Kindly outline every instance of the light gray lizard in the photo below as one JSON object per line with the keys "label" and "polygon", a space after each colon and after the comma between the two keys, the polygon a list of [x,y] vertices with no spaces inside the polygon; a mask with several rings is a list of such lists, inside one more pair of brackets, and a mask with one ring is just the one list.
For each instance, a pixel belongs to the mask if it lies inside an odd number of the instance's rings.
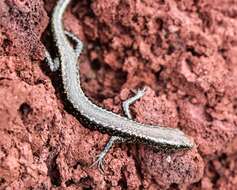
{"label": "light gray lizard", "polygon": [[[51,24],[54,41],[58,49],[59,58],[54,61],[53,62],[48,52],[46,50],[46,56],[51,70],[54,71],[60,66],[61,67],[62,79],[67,98],[71,103],[76,111],[78,111],[80,115],[80,121],[86,126],[91,126],[103,132],[111,134],[112,136],[110,140],[96,162],[102,168],[102,162],[105,155],[115,140],[121,140],[125,141],[128,139],[137,142],[147,144],[159,149],[170,149],[191,148],[194,144],[181,130],[173,128],[142,124],[132,120],[128,108],[129,104],[143,96],[144,92],[143,90],[138,91],[137,95],[133,98],[128,100],[124,105],[126,114],[129,118],[123,117],[114,113],[101,108],[91,102],[85,95],[81,87],[80,82],[79,68],[77,68],[77,61],[83,47],[82,42],[69,32],[65,32],[62,20],[66,8],[71,0],[58,0],[56,7],[54,9],[52,17]],[[72,39],[78,44],[74,50],[67,37]]]}

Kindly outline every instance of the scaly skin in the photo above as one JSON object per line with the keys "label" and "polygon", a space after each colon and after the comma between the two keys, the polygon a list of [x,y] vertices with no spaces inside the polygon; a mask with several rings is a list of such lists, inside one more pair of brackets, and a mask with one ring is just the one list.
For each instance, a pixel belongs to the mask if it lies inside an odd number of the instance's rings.
{"label": "scaly skin", "polygon": [[[98,129],[102,132],[106,132],[114,136],[117,136],[137,142],[151,145],[159,149],[169,149],[192,148],[194,144],[182,131],[173,128],[141,124],[132,120],[101,108],[94,104],[86,97],[81,88],[79,70],[77,67],[77,61],[82,49],[82,43],[79,39],[75,41],[79,42],[75,51],[71,45],[66,35],[74,39],[74,36],[64,32],[64,29],[62,19],[66,8],[70,2],[70,0],[59,0],[53,12],[52,19],[52,29],[54,40],[58,49],[59,59],[59,63],[61,67],[63,85],[68,99],[71,103],[75,110],[79,112],[81,116],[80,120],[88,126]],[[46,55],[50,62],[49,54],[46,51]],[[53,66],[57,67],[56,62]]]}

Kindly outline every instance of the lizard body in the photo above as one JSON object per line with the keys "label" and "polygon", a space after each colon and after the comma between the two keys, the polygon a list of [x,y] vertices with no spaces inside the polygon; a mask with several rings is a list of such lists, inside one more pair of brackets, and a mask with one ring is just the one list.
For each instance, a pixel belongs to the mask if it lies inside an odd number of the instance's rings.
{"label": "lizard body", "polygon": [[[80,70],[77,66],[78,58],[82,50],[82,43],[79,39],[76,50],[74,49],[68,39],[69,33],[65,33],[63,23],[62,21],[65,10],[71,0],[59,0],[53,12],[51,24],[54,41],[58,49],[59,61],[61,67],[62,79],[67,98],[71,103],[76,111],[80,112],[80,120],[87,125],[92,126],[102,132],[106,132],[114,136],[117,136],[137,142],[151,145],[160,148],[165,149],[169,148],[173,149],[186,148],[192,148],[193,143],[181,130],[173,128],[142,124],[127,118],[101,108],[90,101],[85,95],[80,84]],[[48,53],[46,52],[47,59],[50,59]],[[57,67],[56,62],[55,65],[50,65]]]}

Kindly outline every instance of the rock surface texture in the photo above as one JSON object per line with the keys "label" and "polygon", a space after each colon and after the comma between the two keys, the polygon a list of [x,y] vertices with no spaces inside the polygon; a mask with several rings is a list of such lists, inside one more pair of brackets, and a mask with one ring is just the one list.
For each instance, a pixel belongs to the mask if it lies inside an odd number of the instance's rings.
{"label": "rock surface texture", "polygon": [[31,189],[35,190],[54,189],[148,189],[189,189],[193,190],[236,189],[237,183],[237,22],[237,0],[231,0],[126,0],[88,0],[72,1],[64,16],[64,24],[66,29],[72,32],[84,42],[85,48],[78,62],[81,68],[81,79],[84,91],[95,104],[122,115],[121,103],[133,94],[131,90],[145,85],[149,86],[144,97],[131,106],[134,119],[142,123],[158,124],[175,128],[179,128],[192,138],[196,145],[192,150],[184,150],[172,153],[156,152],[147,146],[136,144],[116,144],[105,158],[105,171],[102,175],[97,168],[89,168],[109,138],[108,135],[88,129],[78,122],[73,111],[66,101],[61,82],[60,72],[51,73],[44,60],[46,47],[53,55],[57,54],[48,25],[56,0],[0,0],[0,176],[0,189]]}

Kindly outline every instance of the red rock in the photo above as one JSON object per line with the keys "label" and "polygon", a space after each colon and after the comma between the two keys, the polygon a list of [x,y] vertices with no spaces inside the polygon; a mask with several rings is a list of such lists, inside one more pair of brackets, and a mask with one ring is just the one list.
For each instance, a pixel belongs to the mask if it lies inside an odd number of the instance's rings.
{"label": "red rock", "polygon": [[160,1],[146,0],[142,1],[130,0],[125,1],[113,0],[76,1],[69,7],[64,17],[65,28],[76,34],[85,44],[85,50],[80,58],[81,82],[85,93],[97,104],[122,115],[121,102],[133,95],[130,91],[145,85],[149,86],[144,97],[131,106],[133,117],[139,122],[179,128],[192,138],[196,145],[193,149],[173,152],[157,152],[144,145],[124,144],[114,146],[105,159],[105,173],[101,174],[96,168],[89,168],[110,136],[86,128],[80,124],[64,99],[59,73],[51,73],[43,61],[45,45],[50,46],[50,53],[55,50],[51,41],[50,30],[46,29],[52,9],[56,1],[52,2],[27,0],[5,0],[0,2],[0,166],[0,189],[152,189],[236,189],[237,179],[236,167],[237,101],[237,66],[236,51],[237,11],[236,2],[229,0],[201,1],[175,0]]}

